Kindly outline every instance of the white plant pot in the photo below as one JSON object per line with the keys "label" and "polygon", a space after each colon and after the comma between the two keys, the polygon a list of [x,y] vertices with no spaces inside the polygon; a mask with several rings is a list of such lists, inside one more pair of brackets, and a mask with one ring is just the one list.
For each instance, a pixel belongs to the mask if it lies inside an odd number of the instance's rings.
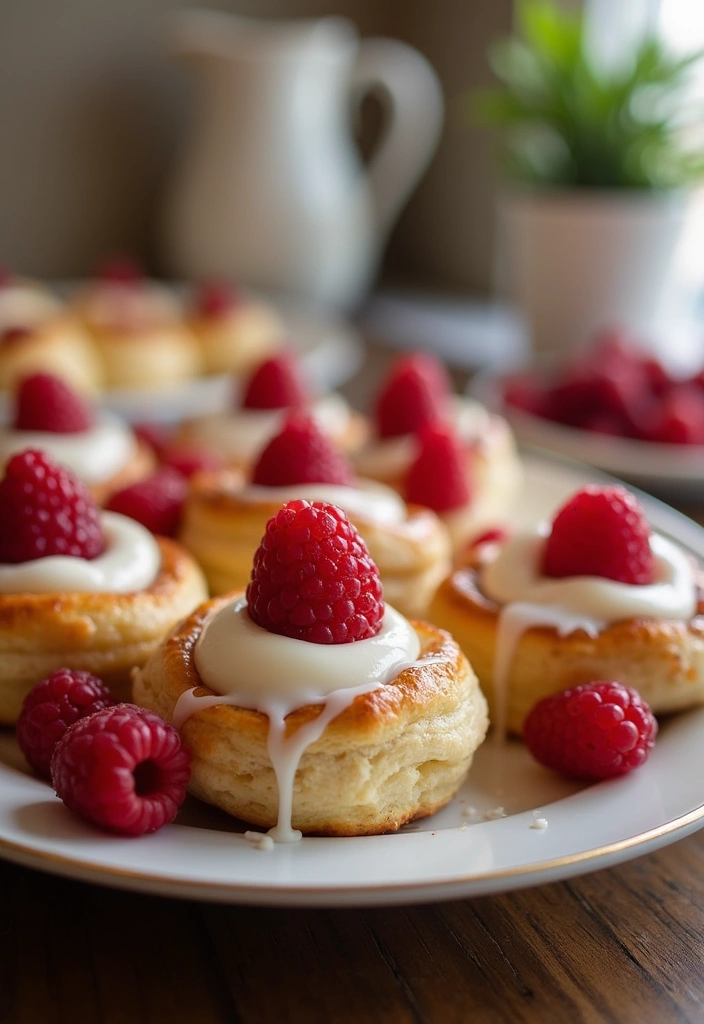
{"label": "white plant pot", "polygon": [[687,193],[664,193],[586,190],[542,193],[510,192],[500,199],[497,262],[497,288],[502,297],[515,306],[525,319],[535,352],[550,353],[578,348],[603,327],[622,327],[631,331],[646,345],[656,346],[656,327],[666,306],[672,283],[673,258],[685,224],[689,200]]}

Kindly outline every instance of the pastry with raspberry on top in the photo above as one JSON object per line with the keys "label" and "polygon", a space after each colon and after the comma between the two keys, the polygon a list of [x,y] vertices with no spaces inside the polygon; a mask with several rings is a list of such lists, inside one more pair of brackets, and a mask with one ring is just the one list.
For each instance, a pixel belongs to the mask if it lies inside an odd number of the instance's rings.
{"label": "pastry with raspberry on top", "polygon": [[202,573],[188,553],[173,541],[156,537],[131,518],[101,511],[75,476],[40,450],[27,449],[10,457],[0,484],[0,722],[11,723],[17,719],[24,698],[33,685],[59,668],[85,670],[102,678],[119,697],[128,692],[131,668],[144,662],[161,638],[207,595]]}
{"label": "pastry with raspberry on top", "polygon": [[208,281],[201,284],[196,290],[186,314],[186,322],[200,345],[204,372],[214,374],[248,372],[255,365],[281,347],[285,336],[284,325],[276,311],[266,303],[248,296],[224,282]]}
{"label": "pastry with raspberry on top", "polygon": [[474,667],[490,705],[495,730],[521,734],[528,711],[543,697],[596,680],[614,680],[637,691],[655,713],[669,712],[704,703],[704,619],[700,617],[699,572],[691,556],[667,538],[652,531],[637,497],[620,485],[589,485],[571,497],[549,522],[477,545],[469,562],[452,573],[438,589],[428,614],[432,621],[454,633]]}
{"label": "pastry with raspberry on top", "polygon": [[464,779],[487,728],[486,704],[469,664],[450,634],[426,623],[409,620],[384,602],[378,571],[361,537],[338,507],[327,502],[289,501],[270,519],[256,554],[247,591],[210,600],[178,626],[134,677],[134,699],[176,725],[192,755],[190,792],[245,821],[270,830],[274,841],[291,842],[304,833],[345,836],[375,834],[399,828],[404,823],[433,813],[452,799]]}

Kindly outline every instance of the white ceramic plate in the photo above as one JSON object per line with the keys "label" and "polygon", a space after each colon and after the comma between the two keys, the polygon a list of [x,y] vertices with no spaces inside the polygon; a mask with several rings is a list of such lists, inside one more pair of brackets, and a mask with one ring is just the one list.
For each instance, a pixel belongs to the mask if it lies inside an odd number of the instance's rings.
{"label": "white ceramic plate", "polygon": [[505,405],[501,387],[504,377],[500,372],[486,371],[476,375],[469,387],[471,395],[509,420],[520,442],[580,461],[659,493],[677,494],[683,497],[700,497],[704,492],[704,446],[666,445],[608,436],[564,426]]}
{"label": "white ceramic plate", "polygon": [[[22,864],[91,882],[167,895],[230,902],[310,906],[393,904],[467,897],[547,882],[618,863],[679,839],[704,824],[704,709],[678,715],[663,724],[654,752],[644,767],[628,776],[589,787],[566,781],[535,764],[520,743],[485,743],[459,796],[441,813],[392,835],[345,839],[308,838],[264,852],[249,845],[236,821],[195,801],[187,803],[174,824],[153,835],[136,839],[117,838],[100,832],[72,816],[44,784],[27,773],[11,732],[0,735],[0,855]],[[516,504],[528,520],[549,513],[592,475],[540,459],[528,459],[524,500]],[[668,507],[645,498],[652,524],[704,559],[704,531]],[[532,828],[536,815],[547,819],[547,829]],[[507,817],[491,818],[500,806]]]}

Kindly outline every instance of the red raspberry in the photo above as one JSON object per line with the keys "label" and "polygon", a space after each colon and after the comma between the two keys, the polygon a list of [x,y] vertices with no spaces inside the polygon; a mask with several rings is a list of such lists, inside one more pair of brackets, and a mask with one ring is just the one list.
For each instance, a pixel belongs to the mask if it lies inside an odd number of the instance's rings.
{"label": "red raspberry", "polygon": [[267,524],[266,532],[255,555],[251,578],[247,591],[249,613],[254,622],[271,632],[314,643],[339,644],[370,638],[380,631],[384,609],[379,572],[358,532],[338,507],[328,503],[299,500],[287,503]]}
{"label": "red raspberry", "polygon": [[379,437],[392,437],[417,432],[425,425],[445,418],[451,390],[447,376],[442,365],[431,354],[417,353],[403,358],[397,361],[376,399],[375,418]]}
{"label": "red raspberry", "polygon": [[16,727],[18,743],[30,766],[42,777],[50,779],[50,762],[56,745],[70,726],[76,721],[115,703],[104,681],[87,672],[62,668],[55,671],[46,679],[36,684],[25,698]]}
{"label": "red raspberry", "polygon": [[219,470],[223,465],[223,460],[208,450],[192,445],[181,443],[174,443],[161,450],[161,461],[163,465],[175,470],[186,478],[190,478],[198,472]]}
{"label": "red raspberry", "polygon": [[112,831],[133,836],[155,831],[173,820],[185,797],[190,775],[190,753],[182,744],[178,731],[153,712],[132,704],[119,704],[98,711],[71,726],[57,745],[51,763],[51,777],[56,792],[69,809],[91,822]]}
{"label": "red raspberry", "polygon": [[104,541],[98,509],[85,488],[68,470],[57,464],[43,451],[28,449],[13,456],[7,464],[4,477],[0,483],[0,562],[16,564],[52,555],[65,555],[88,559],[96,558],[104,550]]}
{"label": "red raspberry", "polygon": [[109,284],[134,285],[142,282],[144,275],[141,267],[137,261],[129,257],[121,256],[116,256],[104,262],[100,268],[98,274],[99,280]]}
{"label": "red raspberry", "polygon": [[173,434],[173,428],[165,424],[145,422],[133,425],[133,432],[138,439],[152,449],[157,458],[161,458],[162,453],[169,447],[172,442]]}
{"label": "red raspberry", "polygon": [[300,370],[296,359],[291,353],[281,352],[263,361],[253,372],[245,386],[241,402],[242,409],[279,409],[294,408],[305,404],[309,399],[309,393],[301,378]]}
{"label": "red raspberry", "polygon": [[33,431],[45,431],[55,433],[79,433],[89,430],[93,424],[94,418],[92,411],[84,399],[60,378],[48,373],[36,373],[23,379],[18,388],[15,400],[15,414],[13,426],[16,430]]}
{"label": "red raspberry", "polygon": [[660,443],[704,445],[704,393],[693,384],[684,383],[672,386],[659,400],[643,435],[646,439]]}
{"label": "red raspberry", "polygon": [[180,472],[167,466],[157,469],[151,476],[126,487],[114,493],[110,498],[106,506],[108,510],[130,517],[143,525],[153,533],[165,536],[175,536],[180,524],[181,514],[188,490],[188,481]]}
{"label": "red raspberry", "polygon": [[654,745],[658,725],[647,704],[636,691],[617,682],[596,681],[566,690],[539,701],[529,713],[524,724],[524,738],[529,750],[540,763],[566,775],[591,781],[622,775],[644,763]]}
{"label": "red raspberry", "polygon": [[293,414],[288,417],[280,433],[273,438],[260,454],[252,473],[252,482],[258,485],[278,487],[312,483],[328,483],[348,486],[354,484],[354,472],[344,455],[336,449],[333,443],[311,416]]}
{"label": "red raspberry", "polygon": [[549,409],[548,398],[545,385],[539,380],[536,374],[527,372],[509,375],[503,382],[503,402],[510,407],[540,417],[547,416]]}
{"label": "red raspberry", "polygon": [[451,429],[441,424],[433,424],[424,428],[418,435],[419,451],[407,474],[405,485],[405,495],[408,502],[426,506],[440,513],[447,512],[467,505],[473,496],[469,478],[469,453]]}
{"label": "red raspberry", "polygon": [[590,485],[581,490],[564,505],[555,518],[544,548],[542,570],[544,575],[552,577],[581,576],[596,576],[630,584],[648,584],[654,580],[655,563],[650,544],[650,528],[644,513],[637,499],[623,487]]}
{"label": "red raspberry", "polygon": [[228,284],[218,281],[211,281],[201,284],[195,297],[195,311],[197,315],[209,318],[219,318],[224,316],[237,305],[240,300],[236,292]]}

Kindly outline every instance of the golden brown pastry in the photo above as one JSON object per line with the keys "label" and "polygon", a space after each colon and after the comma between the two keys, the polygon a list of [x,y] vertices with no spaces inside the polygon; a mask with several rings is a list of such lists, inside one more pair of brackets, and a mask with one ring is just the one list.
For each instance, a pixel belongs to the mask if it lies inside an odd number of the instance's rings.
{"label": "golden brown pastry", "polygon": [[[487,729],[486,704],[468,662],[447,632],[416,621],[410,625],[420,644],[419,658],[380,688],[356,696],[326,727],[321,737],[306,747],[295,775],[292,803],[292,826],[306,833],[343,836],[375,834],[399,828],[404,823],[433,813],[452,799],[461,784]],[[268,750],[270,723],[266,713],[223,703],[202,681],[194,663],[194,650],[210,617],[232,606],[233,596],[214,599],[197,609],[161,644],[143,668],[134,673],[134,700],[172,721],[178,700],[194,687],[196,709],[183,722],[180,733],[193,755],[191,790],[198,797],[250,823],[268,828],[278,824],[277,783]],[[287,739],[325,713],[322,705],[299,707],[286,717],[285,732]],[[262,633],[265,644],[273,639],[316,649],[321,646]],[[366,640],[332,652],[339,658]],[[198,697],[211,697],[211,706],[197,709]],[[247,672],[246,664],[232,665],[232,673]]]}
{"label": "golden brown pastry", "polygon": [[213,374],[228,373],[238,374],[247,371],[282,345],[285,336],[284,325],[278,314],[269,304],[237,292],[223,284],[212,282],[203,285],[198,291],[185,321],[200,345],[204,372]]}

